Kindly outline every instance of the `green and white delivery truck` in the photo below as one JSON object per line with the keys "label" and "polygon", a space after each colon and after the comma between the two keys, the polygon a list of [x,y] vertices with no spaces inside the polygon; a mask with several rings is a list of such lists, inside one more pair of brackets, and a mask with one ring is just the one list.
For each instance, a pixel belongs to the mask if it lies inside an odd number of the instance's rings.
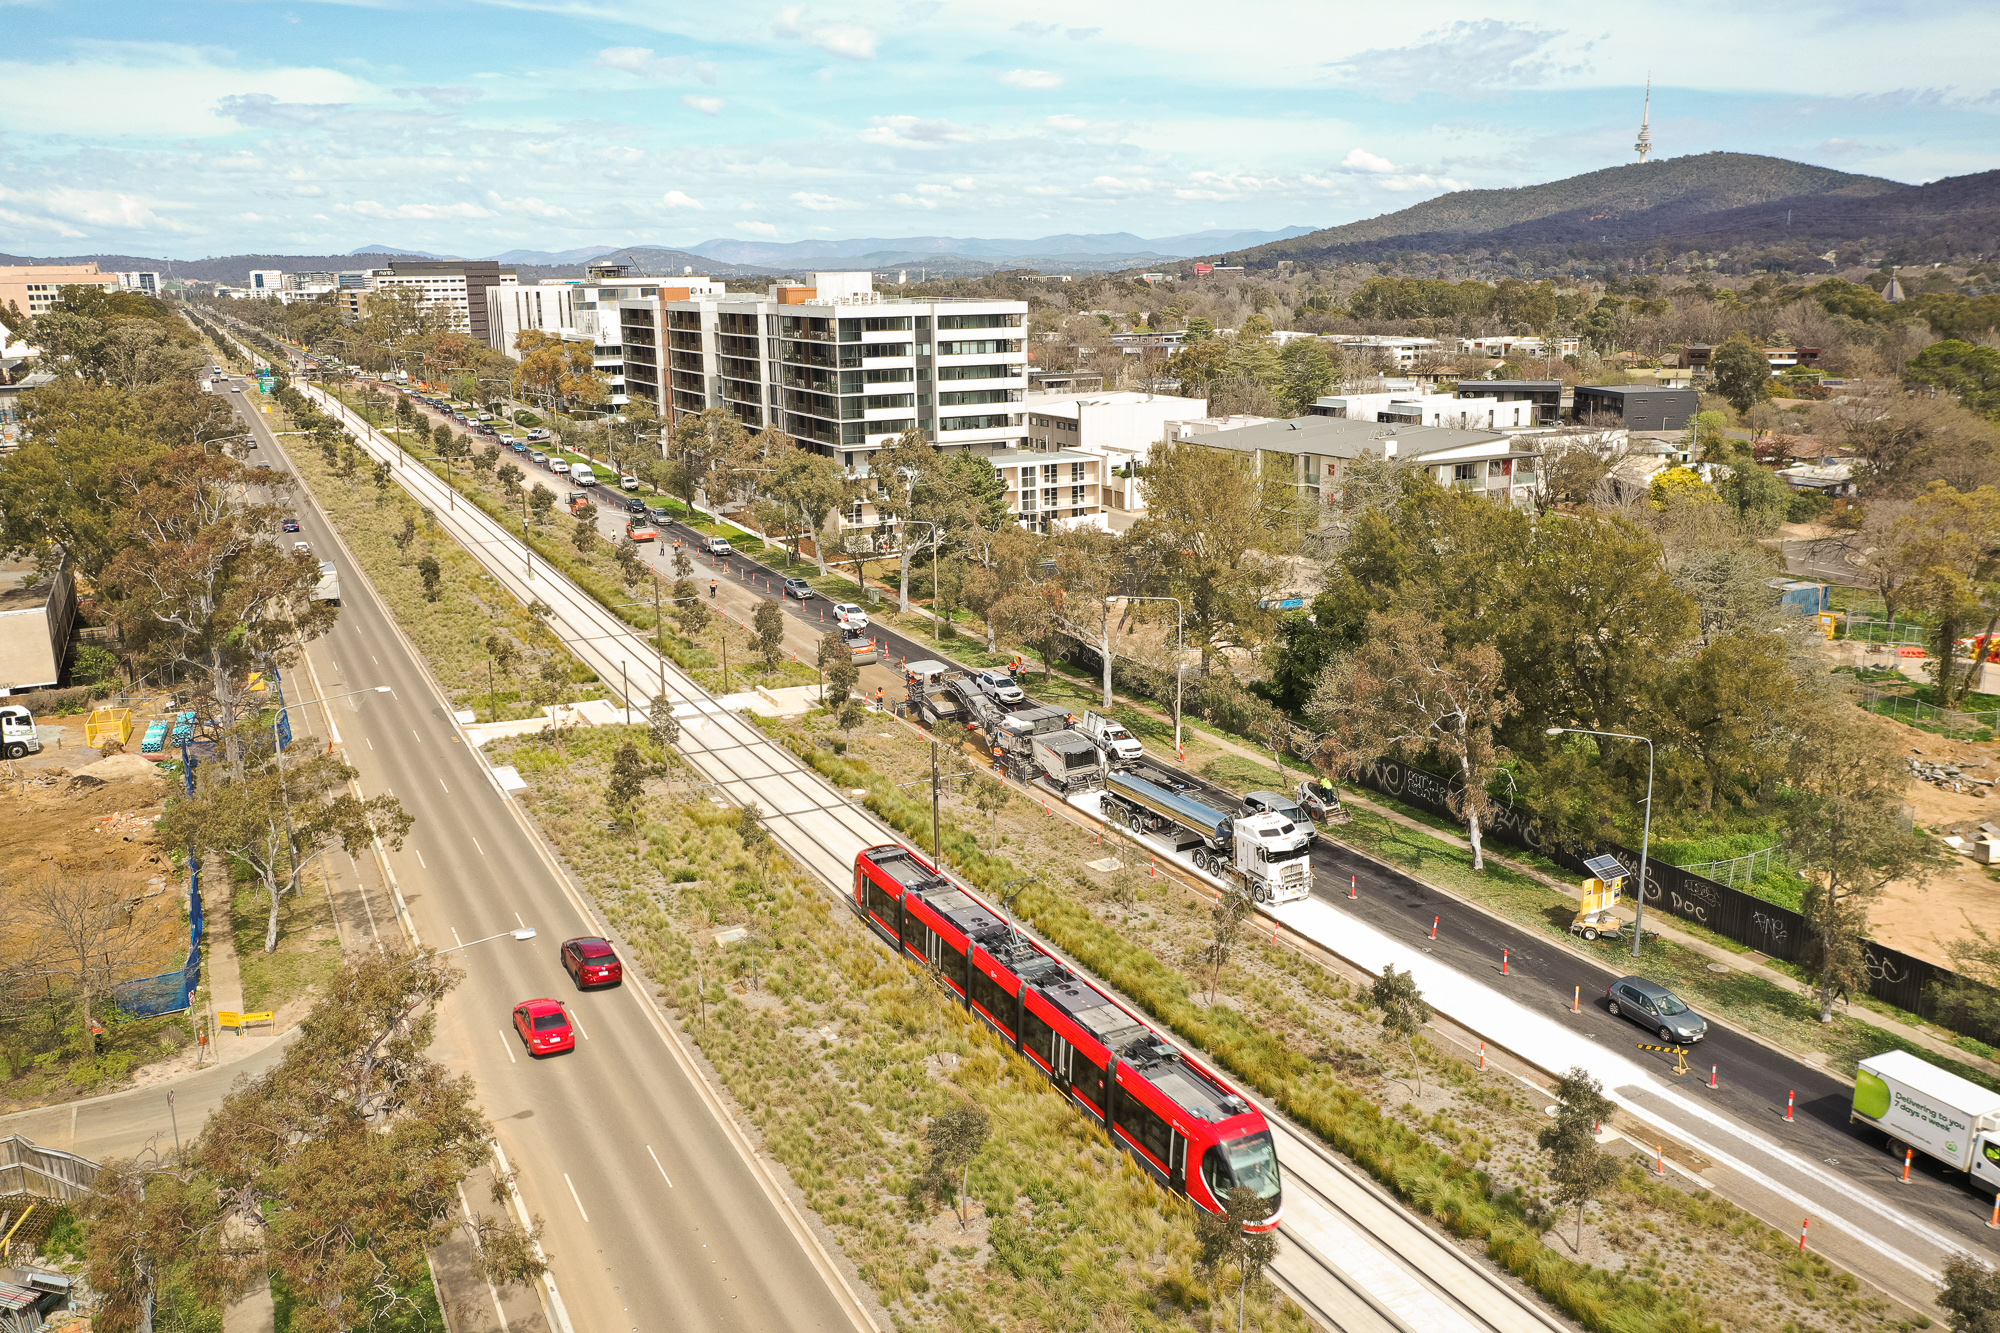
{"label": "green and white delivery truck", "polygon": [[1892,1155],[1900,1161],[1911,1147],[1967,1174],[1967,1181],[1987,1194],[2000,1193],[2000,1095],[1902,1051],[1893,1051],[1859,1061],[1850,1121],[1882,1130]]}

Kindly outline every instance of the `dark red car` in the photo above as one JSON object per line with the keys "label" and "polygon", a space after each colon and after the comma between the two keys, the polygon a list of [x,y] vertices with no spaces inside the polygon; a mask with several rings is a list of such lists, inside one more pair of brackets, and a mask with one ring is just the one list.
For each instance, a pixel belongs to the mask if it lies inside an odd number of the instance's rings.
{"label": "dark red car", "polygon": [[539,1056],[573,1050],[575,1046],[575,1030],[560,1002],[549,998],[525,1000],[513,1010],[514,1026],[531,1056]]}
{"label": "dark red car", "polygon": [[612,945],[606,940],[596,937],[582,937],[565,941],[561,951],[562,963],[579,989],[618,984],[622,981],[622,964]]}

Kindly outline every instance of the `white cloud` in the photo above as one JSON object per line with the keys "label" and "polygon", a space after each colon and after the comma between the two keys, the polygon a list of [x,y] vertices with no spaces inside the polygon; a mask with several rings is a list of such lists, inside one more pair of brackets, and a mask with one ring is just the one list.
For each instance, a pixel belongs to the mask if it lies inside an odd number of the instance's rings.
{"label": "white cloud", "polygon": [[661,202],[664,206],[672,208],[687,208],[699,211],[703,209],[703,205],[698,201],[680,190],[669,190],[662,198]]}
{"label": "white cloud", "polygon": [[153,229],[181,232],[189,229],[157,211],[165,205],[134,194],[59,186],[35,190],[15,190],[0,184],[0,206],[0,218],[12,224],[63,237],[80,237],[91,234],[80,228]]}
{"label": "white cloud", "polygon": [[774,23],[774,32],[780,39],[805,42],[830,54],[853,60],[872,60],[875,56],[879,37],[873,30],[859,24],[809,21],[802,6],[790,6],[780,11]]}
{"label": "white cloud", "polygon": [[1379,173],[1389,173],[1397,170],[1393,162],[1357,147],[1349,152],[1341,165],[1351,170]]}
{"label": "white cloud", "polygon": [[675,56],[662,57],[657,55],[653,48],[633,46],[617,46],[603,49],[594,57],[597,65],[647,78],[682,78],[688,71],[689,63],[685,57]]}
{"label": "white cloud", "polygon": [[815,211],[828,211],[850,209],[858,206],[849,201],[838,197],[821,193],[796,192],[789,196],[791,202],[803,208]]}
{"label": "white cloud", "polygon": [[[7,129],[18,134],[79,135],[223,136],[239,129],[222,103],[228,98],[258,95],[290,102],[338,104],[378,99],[373,86],[339,71],[313,67],[238,68],[215,63],[206,50],[168,44],[89,42],[87,59],[44,58],[31,61],[0,60],[0,86],[8,90]],[[10,44],[12,54],[25,51],[24,43]]]}
{"label": "white cloud", "polygon": [[1051,90],[1061,86],[1064,82],[1062,76],[1046,71],[1030,69],[1015,69],[999,75],[999,81],[1010,86],[1026,90]]}
{"label": "white cloud", "polygon": [[335,204],[336,211],[348,212],[364,217],[387,220],[440,220],[496,217],[500,214],[471,203],[445,204],[413,204],[388,205],[372,200],[358,200],[351,204]]}
{"label": "white cloud", "polygon": [[711,96],[688,94],[679,98],[682,104],[709,116],[717,115],[723,108],[725,104],[723,99]]}
{"label": "white cloud", "polygon": [[768,236],[775,236],[779,230],[772,224],[756,221],[739,222],[736,229],[759,235]]}
{"label": "white cloud", "polygon": [[[1455,22],[1429,33],[1412,46],[1364,51],[1326,64],[1336,83],[1370,91],[1388,101],[1411,101],[1422,91],[1440,91],[1468,98],[1487,88],[1515,88],[1539,85],[1583,72],[1587,65],[1581,60],[1564,61],[1550,50],[1570,35],[1560,30],[1490,18]],[[1573,53],[1579,56],[1595,43],[1584,41]]]}
{"label": "white cloud", "polygon": [[871,117],[871,127],[861,132],[863,141],[900,146],[934,147],[946,144],[971,141],[976,137],[962,126],[942,119],[925,119],[909,116]]}
{"label": "white cloud", "polygon": [[1081,117],[1068,114],[1060,114],[1048,117],[1046,123],[1059,130],[1073,132],[1084,130],[1090,126],[1091,122]]}

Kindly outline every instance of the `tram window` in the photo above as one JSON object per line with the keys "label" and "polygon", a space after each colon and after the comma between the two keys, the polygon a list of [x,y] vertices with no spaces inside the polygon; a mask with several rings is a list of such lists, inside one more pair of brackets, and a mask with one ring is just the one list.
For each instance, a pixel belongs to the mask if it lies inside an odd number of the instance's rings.
{"label": "tram window", "polygon": [[894,932],[896,926],[898,901],[880,886],[871,880],[867,885],[868,905],[871,912]]}
{"label": "tram window", "polygon": [[1105,1104],[1105,1070],[1093,1063],[1079,1051],[1072,1061],[1072,1081],[1074,1089],[1101,1110]]}
{"label": "tram window", "polygon": [[1162,1164],[1168,1161],[1171,1131],[1167,1122],[1143,1104],[1135,1094],[1128,1090],[1119,1098],[1115,1120],[1118,1127],[1143,1146]]}
{"label": "tram window", "polygon": [[975,968],[971,975],[971,999],[1004,1027],[1011,1029],[1013,1022],[1013,999],[991,978],[984,972]]}
{"label": "tram window", "polygon": [[966,987],[969,962],[967,954],[956,950],[948,941],[940,939],[941,974],[946,980],[956,985],[962,993]]}
{"label": "tram window", "polygon": [[1031,1011],[1024,1013],[1022,1038],[1024,1046],[1038,1054],[1045,1064],[1053,1065],[1053,1032],[1052,1027]]}

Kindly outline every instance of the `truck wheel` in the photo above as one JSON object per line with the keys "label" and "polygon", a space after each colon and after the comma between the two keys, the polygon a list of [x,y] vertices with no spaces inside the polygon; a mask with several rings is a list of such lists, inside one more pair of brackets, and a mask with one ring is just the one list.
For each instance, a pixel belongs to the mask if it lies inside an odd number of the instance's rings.
{"label": "truck wheel", "polygon": [[1598,931],[1593,927],[1584,927],[1581,932],[1582,938],[1587,941],[1595,941],[1598,937]]}
{"label": "truck wheel", "polygon": [[1907,1150],[1907,1145],[1892,1136],[1886,1139],[1886,1145],[1889,1155],[1899,1163],[1903,1160]]}
{"label": "truck wheel", "polygon": [[1253,888],[1253,899],[1259,903],[1269,903],[1271,895],[1271,891],[1268,884],[1260,882]]}
{"label": "truck wheel", "polygon": [[10,760],[17,760],[26,756],[27,750],[24,743],[16,742],[8,745],[5,752],[6,758]]}
{"label": "truck wheel", "polygon": [[1195,868],[1199,871],[1206,873],[1210,870],[1210,860],[1206,849],[1197,849],[1192,857]]}

